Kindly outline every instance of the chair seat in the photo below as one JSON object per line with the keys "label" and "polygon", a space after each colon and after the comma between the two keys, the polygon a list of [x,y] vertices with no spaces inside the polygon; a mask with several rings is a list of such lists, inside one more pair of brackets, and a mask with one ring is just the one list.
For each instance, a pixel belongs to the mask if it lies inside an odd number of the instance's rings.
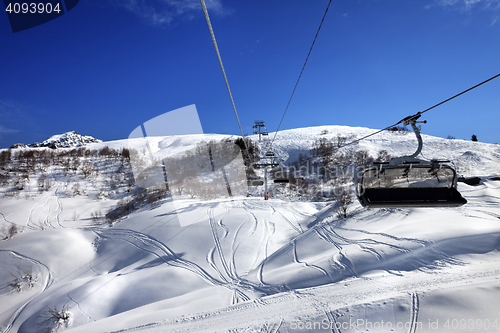
{"label": "chair seat", "polygon": [[366,189],[359,196],[362,205],[371,208],[384,208],[407,207],[457,207],[467,203],[467,200],[458,192],[456,188],[449,188],[445,187],[439,188],[425,188],[411,187],[409,188],[376,188]]}

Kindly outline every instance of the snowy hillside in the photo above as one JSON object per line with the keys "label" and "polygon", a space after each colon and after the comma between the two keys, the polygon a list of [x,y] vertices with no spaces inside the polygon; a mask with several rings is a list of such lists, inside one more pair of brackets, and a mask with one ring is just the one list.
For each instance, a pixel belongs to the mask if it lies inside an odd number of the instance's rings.
{"label": "snowy hillside", "polygon": [[[445,139],[422,134],[423,144],[422,156],[428,160],[434,159],[447,160],[453,162],[458,172],[466,176],[474,176],[500,174],[500,145],[454,139]],[[371,134],[376,131],[368,128],[339,126],[321,126],[317,127],[280,131],[275,141],[275,149],[284,160],[296,160],[299,154],[306,154],[318,137],[323,137],[335,140],[338,135],[347,137],[348,142]],[[385,150],[392,156],[403,156],[412,154],[417,148],[417,141],[413,132],[393,132],[385,131],[361,141],[356,145],[348,148],[365,149],[373,156],[377,156],[378,151]],[[268,135],[273,138],[274,133]]]}
{"label": "snowy hillside", "polygon": [[[94,143],[80,148],[0,150],[0,224],[4,240],[0,241],[0,331],[9,332],[343,332],[500,332],[500,145],[437,138],[423,135],[425,158],[448,159],[461,175],[482,177],[478,185],[458,184],[458,189],[469,203],[457,208],[365,209],[355,199],[349,207],[349,217],[344,218],[336,213],[334,200],[327,195],[308,195],[296,184],[270,186],[274,197],[263,201],[261,187],[249,187],[247,195],[202,196],[187,183],[169,185],[172,196],[160,188],[140,190],[134,182],[131,152],[146,155],[141,139]],[[284,166],[299,160],[314,162],[312,148],[320,137],[332,142],[356,139],[372,133],[373,129],[336,126],[320,126],[279,132],[272,149]],[[384,132],[343,150],[344,160],[362,150],[375,159],[383,149],[391,156],[407,155],[415,151],[417,143],[413,133]],[[199,152],[202,142],[233,142],[235,137],[213,134],[149,138],[150,149],[158,158],[174,158],[186,151]],[[261,154],[268,149],[263,142],[260,147]],[[313,173],[304,183],[315,181]],[[187,219],[193,221],[188,225],[180,223]]]}

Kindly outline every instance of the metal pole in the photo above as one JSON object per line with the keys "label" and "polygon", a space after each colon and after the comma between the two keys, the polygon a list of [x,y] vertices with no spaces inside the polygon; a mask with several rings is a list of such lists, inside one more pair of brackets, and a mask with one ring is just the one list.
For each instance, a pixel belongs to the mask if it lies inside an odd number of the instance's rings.
{"label": "metal pole", "polygon": [[265,200],[268,200],[268,196],[267,195],[268,191],[267,182],[267,166],[265,166],[264,169],[264,178],[265,190],[264,194]]}
{"label": "metal pole", "polygon": [[421,152],[423,145],[422,136],[421,138],[420,130],[416,125],[416,123],[418,122],[414,121],[410,123],[413,129],[418,141],[418,147],[416,151],[416,152],[411,155],[408,156],[410,157],[417,157]]}

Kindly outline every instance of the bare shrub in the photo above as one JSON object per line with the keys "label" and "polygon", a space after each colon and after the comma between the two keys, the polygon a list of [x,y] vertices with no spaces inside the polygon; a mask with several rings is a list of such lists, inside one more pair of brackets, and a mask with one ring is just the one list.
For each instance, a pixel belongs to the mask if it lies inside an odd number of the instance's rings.
{"label": "bare shrub", "polygon": [[9,149],[7,150],[3,150],[5,151],[0,152],[0,166],[3,166],[9,163],[10,163],[12,155],[11,150]]}
{"label": "bare shrub", "polygon": [[19,271],[18,270],[17,275],[11,274],[14,278],[14,280],[10,282],[9,283],[8,285],[14,289],[18,293],[23,291],[29,289],[33,288],[36,280],[36,277],[34,276],[32,267],[30,265],[30,267],[23,271]]}
{"label": "bare shrub", "polygon": [[1,170],[0,168],[0,186],[7,186],[9,183],[10,179],[10,175],[8,170]]}
{"label": "bare shrub", "polygon": [[111,149],[107,146],[106,146],[99,151],[99,156],[105,157],[106,156],[110,157],[109,156],[113,155],[113,150]]}
{"label": "bare shrub", "polygon": [[335,188],[334,198],[335,202],[335,210],[337,217],[342,218],[347,218],[353,215],[351,211],[350,206],[352,202],[352,195],[350,191],[346,188],[341,186]]}
{"label": "bare shrub", "polygon": [[130,174],[127,174],[125,180],[126,178],[127,192],[129,192],[130,193],[133,189],[135,185],[135,179],[133,175],[133,174],[128,173]]}
{"label": "bare shrub", "polygon": [[330,171],[330,176],[336,181],[340,182],[344,182],[350,181],[351,175],[349,171],[352,164],[355,163],[355,154],[350,150],[345,150],[344,148],[344,152],[338,150],[333,153],[329,162],[328,167]]}
{"label": "bare shrub", "polygon": [[[120,199],[115,207],[109,209],[105,216],[107,222],[111,227],[117,221],[133,212],[138,205],[143,201],[143,197],[141,197],[136,194],[134,199],[128,198],[124,198]],[[145,193],[142,190],[141,193]]]}
{"label": "bare shrub", "polygon": [[367,150],[358,150],[357,152],[356,150],[355,157],[354,155],[356,165],[364,167],[369,165],[373,162],[373,158],[372,158]]}
{"label": "bare shrub", "polygon": [[38,192],[41,193],[44,191],[48,191],[52,186],[52,182],[50,178],[44,173],[43,173],[39,176],[38,181]]}
{"label": "bare shrub", "polygon": [[160,206],[160,200],[166,197],[167,193],[167,190],[162,188],[163,189],[158,189],[154,190],[149,193],[148,194],[146,198],[146,202],[150,205],[152,209],[156,208]]}
{"label": "bare shrub", "polygon": [[80,170],[81,170],[84,177],[84,178],[97,177],[99,171],[97,166],[98,165],[89,161],[84,161],[81,165]]}
{"label": "bare shrub", "polygon": [[17,191],[20,191],[24,189],[27,183],[28,184],[30,182],[30,178],[28,173],[27,172],[19,175],[16,179],[14,185]]}
{"label": "bare shrub", "polygon": [[120,211],[115,208],[110,208],[106,214],[105,216],[106,220],[106,221],[111,228],[117,220],[118,221],[121,217]]}
{"label": "bare shrub", "polygon": [[81,163],[81,161],[79,157],[78,156],[74,156],[71,161],[69,166],[71,170],[76,172],[78,169]]}
{"label": "bare shrub", "polygon": [[51,333],[63,327],[68,326],[71,316],[68,305],[64,305],[60,311],[55,305],[52,309],[48,305],[41,318],[42,321],[38,323],[38,331],[42,332]]}
{"label": "bare shrub", "polygon": [[39,176],[38,181],[38,192],[41,193],[45,190],[45,181],[47,178],[46,174],[44,173],[43,173]]}
{"label": "bare shrub", "polygon": [[14,237],[15,235],[21,231],[21,228],[16,225],[17,224],[12,224],[7,230],[7,237],[10,239]]}
{"label": "bare shrub", "polygon": [[128,215],[132,212],[133,212],[135,207],[135,203],[134,200],[128,198],[126,199],[120,199],[117,204],[118,208],[120,208],[123,212],[122,216],[124,216]]}
{"label": "bare shrub", "polygon": [[63,171],[64,175],[68,175],[72,170],[71,166],[70,159],[66,157],[61,157],[60,159],[60,163],[63,168]]}
{"label": "bare shrub", "polygon": [[390,160],[392,158],[386,150],[381,150],[378,152],[377,161],[380,162],[386,162]]}
{"label": "bare shrub", "polygon": [[198,194],[199,190],[199,181],[196,179],[192,178],[188,178],[185,183],[186,185],[186,193],[188,194],[193,198]]}
{"label": "bare shrub", "polygon": [[72,194],[72,196],[80,195],[81,194],[80,189],[80,184],[78,183],[74,183],[71,188]]}
{"label": "bare shrub", "polygon": [[130,160],[130,150],[126,148],[122,148],[122,151],[120,153],[121,157],[124,159]]}
{"label": "bare shrub", "polygon": [[3,237],[3,239],[11,239],[17,234],[22,231],[22,228],[15,224],[12,224],[8,227],[5,226],[5,225],[1,228],[0,232]]}
{"label": "bare shrub", "polygon": [[323,137],[321,137],[314,142],[312,148],[313,152],[313,156],[320,157],[323,165],[327,165],[329,158],[333,152],[334,148],[334,147],[333,143],[329,140]]}
{"label": "bare shrub", "polygon": [[103,217],[102,212],[100,210],[96,210],[98,211],[91,212],[90,216],[93,221],[95,225],[100,225]]}
{"label": "bare shrub", "polygon": [[77,149],[76,150],[75,148],[73,152],[74,156],[81,157],[85,156],[85,153],[87,149],[82,147]]}
{"label": "bare shrub", "polygon": [[337,139],[337,143],[336,144],[338,148],[339,146],[339,148],[346,144],[347,140],[347,137],[343,136],[339,134],[336,139]]}

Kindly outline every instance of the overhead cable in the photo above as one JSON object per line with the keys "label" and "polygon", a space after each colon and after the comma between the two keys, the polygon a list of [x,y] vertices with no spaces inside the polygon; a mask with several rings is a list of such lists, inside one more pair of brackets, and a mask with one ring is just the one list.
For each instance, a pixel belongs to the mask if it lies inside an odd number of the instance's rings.
{"label": "overhead cable", "polygon": [[355,144],[367,138],[394,127],[411,119],[415,119],[419,118],[422,114],[431,110],[445,103],[474,89],[478,87],[499,77],[500,77],[500,73],[468,89],[463,91],[462,92],[451,97],[423,111],[421,111],[414,115],[406,117],[398,122],[383,129],[377,131],[361,138],[340,146],[333,150],[335,151],[347,146]]}
{"label": "overhead cable", "polygon": [[332,1],[333,0],[330,0],[324,14],[320,24],[313,41],[307,56],[293,90],[289,100],[282,117],[274,136],[273,140],[272,140],[271,144],[275,142],[274,141],[281,126],[283,120],[289,107],[291,101],[293,97],[303,72],[308,60],[316,40],[321,29],[322,25]]}
{"label": "overhead cable", "polygon": [[[500,74],[498,74],[494,76],[470,88],[466,90],[462,91],[462,92],[439,103],[423,111],[417,113],[416,115],[412,116],[413,117],[419,116],[424,113],[429,111],[447,102],[476,88],[482,85],[499,77],[500,77]],[[404,122],[405,119],[401,120],[398,124]]]}
{"label": "overhead cable", "polygon": [[207,8],[205,4],[204,0],[200,0],[211,36],[213,43],[219,62],[224,78],[227,89],[231,100],[232,106],[234,110],[241,134],[242,134],[243,142],[248,153],[248,150],[242,128],[238,115],[230,88],[221,57],[217,44],[214,32],[212,27]]}

